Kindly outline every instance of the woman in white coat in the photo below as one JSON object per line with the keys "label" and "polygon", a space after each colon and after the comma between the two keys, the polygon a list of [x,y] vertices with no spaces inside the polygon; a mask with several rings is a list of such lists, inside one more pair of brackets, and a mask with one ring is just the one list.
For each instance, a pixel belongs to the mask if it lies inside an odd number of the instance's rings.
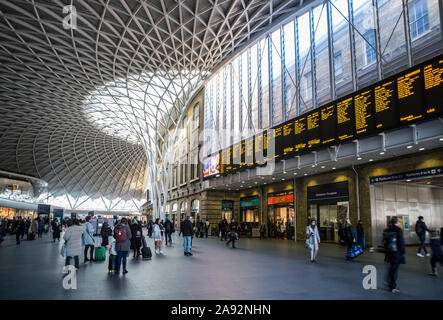
{"label": "woman in white coat", "polygon": [[317,258],[319,248],[320,238],[318,230],[318,227],[316,226],[316,222],[315,220],[311,220],[311,222],[307,229],[306,233],[308,241],[310,244],[310,248],[311,262],[317,262],[316,258]]}
{"label": "woman in white coat", "polygon": [[66,257],[65,266],[70,264],[71,257],[74,257],[75,266],[78,270],[79,266],[79,256],[81,255],[82,247],[82,236],[85,230],[85,229],[82,225],[81,227],[78,219],[73,219],[72,225],[66,230],[63,239],[65,240],[66,250]]}

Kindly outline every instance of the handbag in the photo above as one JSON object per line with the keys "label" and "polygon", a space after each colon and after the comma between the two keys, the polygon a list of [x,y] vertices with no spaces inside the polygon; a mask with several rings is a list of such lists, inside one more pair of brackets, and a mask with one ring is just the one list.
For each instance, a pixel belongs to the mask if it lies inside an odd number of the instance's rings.
{"label": "handbag", "polygon": [[305,242],[306,249],[309,249],[310,250],[312,246],[311,244],[310,237],[308,237]]}
{"label": "handbag", "polygon": [[60,253],[63,258],[66,259],[67,253],[66,241],[62,246],[61,248],[61,252]]}

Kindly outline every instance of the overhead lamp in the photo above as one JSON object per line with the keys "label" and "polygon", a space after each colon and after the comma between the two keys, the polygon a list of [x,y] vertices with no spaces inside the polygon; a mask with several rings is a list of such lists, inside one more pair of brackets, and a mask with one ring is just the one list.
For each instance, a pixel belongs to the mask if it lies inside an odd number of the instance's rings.
{"label": "overhead lamp", "polygon": [[313,169],[316,165],[314,165],[316,164],[312,165]]}
{"label": "overhead lamp", "polygon": [[332,167],[332,170],[335,170],[336,168],[337,167]]}
{"label": "overhead lamp", "polygon": [[282,173],[286,174],[288,172],[285,171]]}
{"label": "overhead lamp", "polygon": [[443,141],[443,138],[438,139],[441,141]]}
{"label": "overhead lamp", "polygon": [[272,180],[275,180],[275,177],[273,177]]}
{"label": "overhead lamp", "polygon": [[294,172],[293,175],[297,175],[297,172]]}
{"label": "overhead lamp", "polygon": [[283,179],[282,177],[282,181],[285,181],[284,177]]}
{"label": "overhead lamp", "polygon": [[358,157],[357,160],[362,160],[362,158],[360,157]]}
{"label": "overhead lamp", "polygon": [[385,152],[381,152],[378,154],[383,155],[385,154]]}
{"label": "overhead lamp", "polygon": [[411,179],[408,179],[405,181],[410,182],[411,182]]}
{"label": "overhead lamp", "polygon": [[420,150],[418,151],[424,151],[426,149],[423,147],[418,149]]}
{"label": "overhead lamp", "polygon": [[372,162],[373,160],[374,159],[369,159],[369,162]]}
{"label": "overhead lamp", "polygon": [[326,166],[321,166],[322,169],[326,168],[324,167]]}
{"label": "overhead lamp", "polygon": [[305,173],[304,176],[307,176],[307,173]]}
{"label": "overhead lamp", "polygon": [[258,182],[255,182],[255,184],[258,184]]}
{"label": "overhead lamp", "polygon": [[406,149],[410,149],[414,146],[410,145],[406,147],[408,148]]}

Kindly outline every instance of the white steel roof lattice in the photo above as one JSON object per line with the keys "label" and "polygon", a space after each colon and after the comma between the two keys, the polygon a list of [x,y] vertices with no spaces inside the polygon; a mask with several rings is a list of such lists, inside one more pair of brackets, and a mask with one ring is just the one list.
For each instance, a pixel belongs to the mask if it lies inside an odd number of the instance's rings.
{"label": "white steel roof lattice", "polygon": [[[271,24],[287,15],[303,2],[298,0],[279,1],[241,0],[158,0],[154,1],[128,0],[8,0],[0,2],[0,169],[36,176],[48,181],[51,197],[65,200],[68,208],[88,208],[89,203],[95,208],[101,205],[108,210],[138,206],[146,187],[147,171],[153,181],[160,181],[161,185],[152,184],[158,200],[167,187],[157,175],[164,175],[167,168],[157,168],[157,160],[165,151],[151,145],[159,139],[158,134],[181,120],[179,116],[192,92],[210,72],[255,34],[259,34]],[[76,29],[65,29],[62,24],[67,14],[62,11],[67,4],[75,8]]]}

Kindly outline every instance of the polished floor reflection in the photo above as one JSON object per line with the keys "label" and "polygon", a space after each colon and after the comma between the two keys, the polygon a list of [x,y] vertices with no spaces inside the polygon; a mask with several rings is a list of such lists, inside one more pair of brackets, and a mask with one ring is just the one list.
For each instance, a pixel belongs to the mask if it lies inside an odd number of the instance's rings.
{"label": "polished floor reflection", "polygon": [[[9,236],[0,246],[0,299],[202,299],[443,299],[443,271],[440,266],[440,278],[434,278],[427,275],[430,270],[429,258],[416,258],[414,247],[407,248],[407,264],[401,266],[399,280],[400,294],[394,295],[384,289],[383,282],[386,269],[381,252],[366,253],[354,261],[348,262],[344,259],[344,248],[334,244],[321,244],[319,264],[311,264],[303,243],[295,244],[291,241],[277,240],[240,239],[236,249],[229,248],[216,238],[194,239],[193,257],[184,257],[182,249],[183,239],[175,237],[173,247],[164,249],[165,256],[154,256],[152,260],[146,261],[132,259],[132,252],[128,260],[128,274],[110,276],[107,272],[108,261],[84,264],[81,258],[77,290],[64,290],[62,283],[62,270],[64,262],[59,253],[61,244],[53,243],[49,234],[35,241],[24,241],[18,247],[15,243],[15,237]],[[363,275],[362,270],[365,265],[374,265],[378,272],[378,290],[365,290],[362,285]],[[153,242],[150,238],[147,243],[153,248]]]}

